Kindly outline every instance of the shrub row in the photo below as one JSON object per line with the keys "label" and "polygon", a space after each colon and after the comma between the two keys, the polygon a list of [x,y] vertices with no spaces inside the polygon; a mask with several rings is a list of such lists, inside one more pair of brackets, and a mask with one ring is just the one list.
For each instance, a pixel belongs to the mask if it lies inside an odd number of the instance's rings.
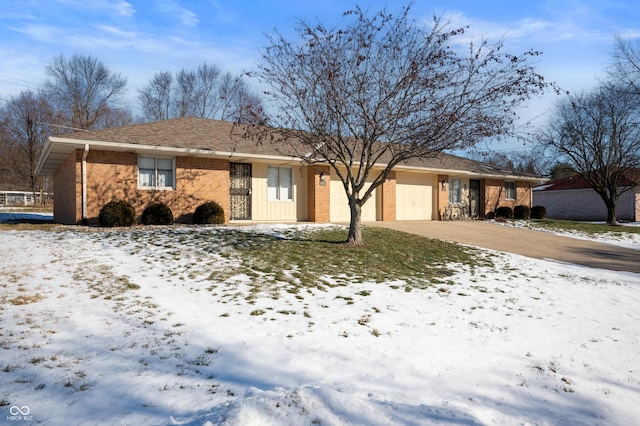
{"label": "shrub row", "polygon": [[534,206],[531,208],[525,205],[518,205],[513,209],[507,206],[503,206],[496,209],[495,214],[495,218],[510,219],[522,219],[526,220],[533,219],[544,219],[546,216],[546,208],[543,206]]}
{"label": "shrub row", "polygon": [[[114,200],[104,205],[100,211],[98,219],[100,227],[113,227],[132,226],[136,220],[136,215],[134,207],[129,203],[123,200]],[[173,213],[167,205],[162,203],[153,203],[144,209],[141,220],[144,225],[171,225],[174,221]],[[220,224],[224,223],[224,212],[221,206],[215,202],[207,202],[197,207],[193,216],[193,222],[196,224]]]}

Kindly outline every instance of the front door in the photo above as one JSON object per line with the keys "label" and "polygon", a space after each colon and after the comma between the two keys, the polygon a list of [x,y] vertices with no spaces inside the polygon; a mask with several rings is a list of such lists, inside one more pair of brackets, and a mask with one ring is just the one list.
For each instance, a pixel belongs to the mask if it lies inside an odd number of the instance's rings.
{"label": "front door", "polygon": [[251,164],[237,163],[230,163],[230,220],[251,220]]}
{"label": "front door", "polygon": [[469,210],[470,208],[469,214],[471,218],[476,218],[480,217],[480,180],[470,180],[469,185]]}

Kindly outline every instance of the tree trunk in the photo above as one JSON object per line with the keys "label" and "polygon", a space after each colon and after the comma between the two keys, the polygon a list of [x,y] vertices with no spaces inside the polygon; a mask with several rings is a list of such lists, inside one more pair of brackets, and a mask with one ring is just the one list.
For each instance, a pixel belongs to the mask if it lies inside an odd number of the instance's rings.
{"label": "tree trunk", "polygon": [[362,238],[361,215],[361,206],[355,195],[349,199],[350,213],[350,222],[349,231],[346,243],[349,246],[362,246],[364,243]]}
{"label": "tree trunk", "polygon": [[606,203],[607,209],[607,224],[611,226],[617,226],[618,224],[617,219],[616,208],[616,204],[612,202],[608,202]]}

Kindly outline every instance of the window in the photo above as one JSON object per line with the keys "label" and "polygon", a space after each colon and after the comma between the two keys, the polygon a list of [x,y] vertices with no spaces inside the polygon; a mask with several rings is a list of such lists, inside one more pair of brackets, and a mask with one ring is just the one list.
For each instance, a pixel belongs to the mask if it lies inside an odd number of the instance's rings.
{"label": "window", "polygon": [[516,198],[516,182],[505,182],[504,187],[505,185],[505,198],[511,200],[515,200]]}
{"label": "window", "polygon": [[174,161],[172,158],[150,157],[139,157],[139,187],[146,188],[174,188]]}
{"label": "window", "polygon": [[268,201],[288,201],[293,200],[293,190],[292,169],[284,167],[268,167]]}
{"label": "window", "polygon": [[462,202],[462,198],[461,183],[460,179],[451,178],[449,182],[449,204],[458,204]]}

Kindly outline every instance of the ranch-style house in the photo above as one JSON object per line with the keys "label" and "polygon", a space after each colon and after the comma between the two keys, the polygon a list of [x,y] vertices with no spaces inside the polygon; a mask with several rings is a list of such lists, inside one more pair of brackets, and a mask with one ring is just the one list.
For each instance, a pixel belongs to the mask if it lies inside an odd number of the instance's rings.
{"label": "ranch-style house", "polygon": [[[53,176],[54,221],[64,224],[96,224],[100,210],[106,203],[115,199],[124,199],[134,206],[139,219],[145,207],[154,202],[162,202],[170,207],[177,222],[189,222],[196,207],[208,201],[216,201],[224,209],[226,222],[348,222],[350,215],[344,188],[328,164],[306,164],[300,159],[280,154],[271,144],[259,144],[233,134],[233,123],[192,117],[187,117],[95,131],[78,132],[48,138],[38,165],[38,174]],[[362,221],[448,220],[458,218],[483,218],[491,215],[500,206],[532,205],[532,187],[542,181],[540,177],[502,169],[491,165],[441,152],[436,158],[411,160],[396,166],[386,181],[363,207]]]}

